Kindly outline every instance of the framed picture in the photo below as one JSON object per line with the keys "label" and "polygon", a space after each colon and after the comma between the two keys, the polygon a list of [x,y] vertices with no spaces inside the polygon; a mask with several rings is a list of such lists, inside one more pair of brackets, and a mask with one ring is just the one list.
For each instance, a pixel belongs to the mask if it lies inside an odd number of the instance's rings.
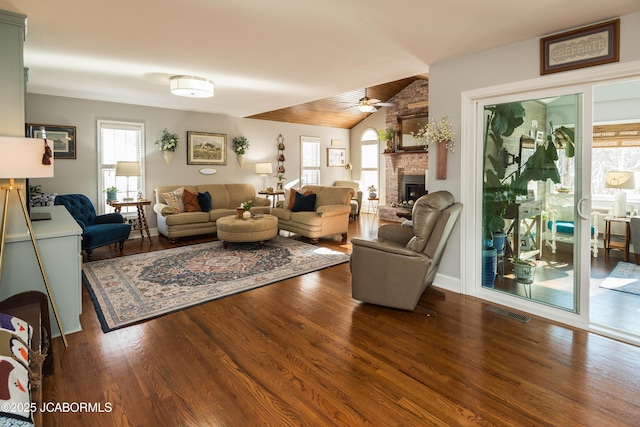
{"label": "framed picture", "polygon": [[52,149],[54,154],[54,159],[76,159],[76,126],[67,126],[36,124],[26,124],[26,132],[29,137],[34,138],[45,138],[53,141],[53,145]]}
{"label": "framed picture", "polygon": [[284,182],[282,181],[278,181],[276,184],[276,191],[283,191],[284,189]]}
{"label": "framed picture", "polygon": [[542,38],[540,42],[541,67],[540,71],[542,75],[619,61],[620,53],[620,19],[614,20]]}
{"label": "framed picture", "polygon": [[227,138],[226,134],[195,132],[187,131],[187,164],[200,165],[226,165],[227,161],[226,151],[227,149]]}
{"label": "framed picture", "polygon": [[337,167],[342,166],[343,168],[346,164],[346,148],[327,148],[327,167]]}

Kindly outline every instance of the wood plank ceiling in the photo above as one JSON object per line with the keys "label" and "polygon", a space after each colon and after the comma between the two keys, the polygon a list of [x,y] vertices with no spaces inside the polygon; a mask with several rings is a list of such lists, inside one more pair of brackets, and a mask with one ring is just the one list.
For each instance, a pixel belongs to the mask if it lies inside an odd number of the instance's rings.
{"label": "wood plank ceiling", "polygon": [[[359,100],[365,96],[365,89],[363,88],[315,101],[250,116],[247,118],[304,124],[350,129],[372,113],[364,113],[359,110],[358,105]],[[366,97],[378,99],[382,102],[387,102],[417,79],[426,79],[425,74],[402,79],[383,84],[370,87],[366,89]]]}

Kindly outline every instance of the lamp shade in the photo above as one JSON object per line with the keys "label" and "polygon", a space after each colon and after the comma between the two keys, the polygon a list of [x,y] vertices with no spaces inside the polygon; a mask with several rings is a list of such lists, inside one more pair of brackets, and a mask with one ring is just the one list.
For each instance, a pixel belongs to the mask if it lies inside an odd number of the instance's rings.
{"label": "lamp shade", "polygon": [[[50,165],[43,165],[43,156],[45,152],[45,144],[44,139],[38,138],[12,137],[0,137],[0,178],[14,179],[17,178],[48,178],[54,176],[53,156]],[[53,149],[53,141],[47,140],[49,147]]]}
{"label": "lamp shade", "polygon": [[605,188],[631,189],[635,188],[634,176],[634,172],[622,171],[607,171],[605,178]]}
{"label": "lamp shade", "polygon": [[116,171],[115,176],[140,176],[141,174],[140,163],[136,162],[126,161],[118,161],[116,165]]}
{"label": "lamp shade", "polygon": [[175,76],[170,79],[170,90],[172,94],[180,96],[198,98],[205,98],[214,96],[214,84],[210,80],[201,77],[187,76]]}
{"label": "lamp shade", "polygon": [[256,167],[255,172],[257,174],[271,174],[272,172],[272,164],[270,163],[256,163]]}

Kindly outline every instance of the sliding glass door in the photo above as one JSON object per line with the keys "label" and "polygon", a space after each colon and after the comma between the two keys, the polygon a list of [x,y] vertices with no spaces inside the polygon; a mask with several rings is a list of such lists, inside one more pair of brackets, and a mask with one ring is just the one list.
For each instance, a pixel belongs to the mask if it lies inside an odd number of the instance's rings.
{"label": "sliding glass door", "polygon": [[481,251],[482,288],[537,302],[574,313],[580,313],[580,277],[589,277],[590,220],[589,181],[584,179],[582,165],[586,155],[590,160],[590,147],[584,145],[583,116],[584,95],[579,93],[523,98],[482,102],[480,108],[483,146],[481,175],[482,185]]}

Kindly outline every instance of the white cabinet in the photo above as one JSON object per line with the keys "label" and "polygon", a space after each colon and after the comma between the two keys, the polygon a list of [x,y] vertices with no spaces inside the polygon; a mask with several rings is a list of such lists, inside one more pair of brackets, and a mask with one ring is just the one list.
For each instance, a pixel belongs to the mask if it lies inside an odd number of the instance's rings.
{"label": "white cabinet", "polygon": [[[34,207],[31,212],[50,212],[52,220],[33,221],[33,227],[40,253],[65,334],[81,331],[80,316],[82,309],[81,266],[81,228],[71,216],[64,206]],[[0,300],[24,291],[35,290],[47,293],[29,235],[25,234],[11,234],[6,236],[2,275],[0,282]],[[51,327],[53,336],[59,336],[59,329],[50,305]]]}

